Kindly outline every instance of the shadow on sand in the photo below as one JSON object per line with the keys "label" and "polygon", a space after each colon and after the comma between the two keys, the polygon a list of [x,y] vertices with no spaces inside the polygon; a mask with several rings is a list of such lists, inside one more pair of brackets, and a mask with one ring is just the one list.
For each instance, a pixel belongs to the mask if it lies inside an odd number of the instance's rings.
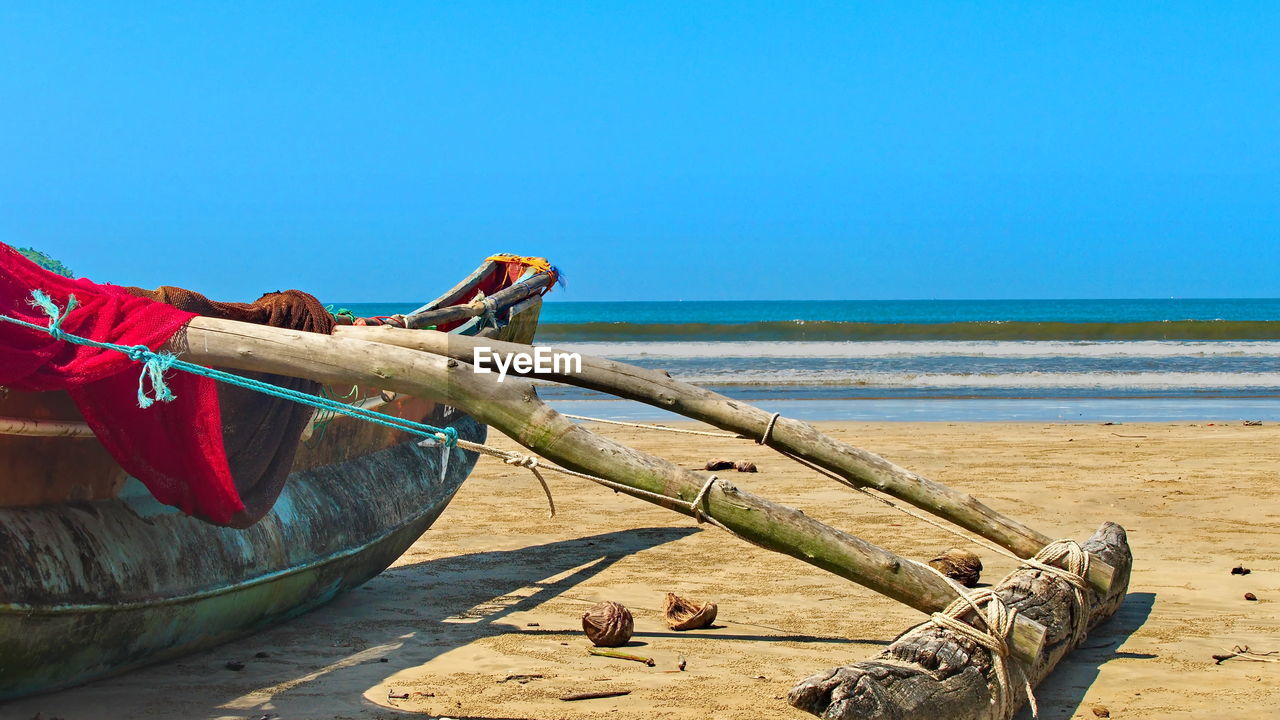
{"label": "shadow on sand", "polygon": [[[387,571],[318,610],[271,629],[189,656],[80,687],[0,705],[0,718],[80,717],[86,707],[100,708],[104,717],[260,718],[265,714],[283,719],[311,717],[320,697],[329,717],[423,717],[376,706],[361,696],[399,670],[418,666],[446,652],[486,637],[511,632],[501,621],[512,613],[528,610],[588,580],[625,556],[689,536],[698,528],[640,528],[510,550],[473,553],[401,566]],[[241,671],[229,670],[228,662],[244,663]]]}
{"label": "shadow on sand", "polygon": [[[1114,616],[1107,622],[1094,629],[1079,648],[1067,655],[1035,691],[1039,703],[1041,720],[1061,720],[1075,716],[1088,689],[1098,676],[1102,665],[1114,659],[1146,660],[1156,658],[1153,654],[1122,652],[1118,650],[1132,634],[1145,623],[1154,605],[1155,593],[1129,593]],[[1015,716],[1019,720],[1031,720],[1030,710],[1026,706]]]}

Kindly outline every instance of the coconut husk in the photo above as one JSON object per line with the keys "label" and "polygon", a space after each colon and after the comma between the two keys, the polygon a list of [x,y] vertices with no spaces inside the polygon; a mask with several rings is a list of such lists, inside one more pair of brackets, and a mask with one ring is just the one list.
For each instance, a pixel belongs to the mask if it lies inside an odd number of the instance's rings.
{"label": "coconut husk", "polygon": [[943,574],[966,587],[975,587],[979,581],[983,566],[979,556],[970,551],[956,548],[951,548],[929,561],[929,565]]}
{"label": "coconut husk", "polygon": [[758,469],[754,462],[747,461],[739,461],[735,463],[734,468],[739,472],[754,473],[758,472]]}
{"label": "coconut husk", "polygon": [[607,601],[598,604],[589,609],[582,617],[583,628],[589,640],[595,645],[601,647],[618,647],[624,645],[631,639],[633,631],[633,616],[626,607],[617,602]]}
{"label": "coconut husk", "polygon": [[735,467],[735,461],[728,459],[716,458],[707,461],[703,469],[710,471],[732,469]]}
{"label": "coconut husk", "polygon": [[699,603],[678,596],[673,593],[667,592],[664,613],[668,624],[671,629],[680,631],[697,629],[707,627],[715,620],[717,613],[717,606],[714,602]]}

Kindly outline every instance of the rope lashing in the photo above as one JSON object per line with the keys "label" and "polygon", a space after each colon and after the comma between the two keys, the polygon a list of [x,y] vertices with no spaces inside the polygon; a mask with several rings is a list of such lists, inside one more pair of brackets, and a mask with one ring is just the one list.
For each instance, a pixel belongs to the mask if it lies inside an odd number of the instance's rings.
{"label": "rope lashing", "polygon": [[1092,592],[1086,579],[1090,567],[1091,557],[1075,540],[1066,539],[1053,542],[1041,549],[1034,557],[1023,561],[1020,567],[1040,570],[1067,583],[1072,591],[1074,603],[1073,626],[1069,648],[1079,647],[1087,635],[1089,622],[1092,612]]}
{"label": "rope lashing", "polygon": [[757,440],[757,444],[762,445],[766,445],[770,439],[775,425],[781,414],[776,412],[771,415],[765,430],[761,438]]}
{"label": "rope lashing", "polygon": [[709,477],[693,500],[690,502],[689,506],[697,522],[701,524],[705,518],[701,508],[702,504],[710,490],[718,481],[717,476],[713,474]]}
{"label": "rope lashing", "polygon": [[[295,402],[314,408],[331,411],[423,437],[438,439],[450,448],[458,445],[458,431],[452,427],[438,427],[401,418],[246,377],[180,360],[171,353],[155,352],[142,345],[130,346],[98,341],[68,333],[60,328],[68,312],[78,305],[73,295],[69,297],[66,310],[59,309],[49,296],[38,289],[32,292],[31,306],[41,308],[50,318],[50,325],[44,326],[1,314],[0,321],[47,333],[56,339],[78,345],[119,352],[145,365],[139,381],[139,407],[146,408],[156,401],[169,402],[175,398],[164,379],[164,373],[171,368]],[[153,394],[148,397],[143,390],[149,383]]]}
{"label": "rope lashing", "polygon": [[[1012,712],[1013,701],[1011,667],[1019,672],[1031,709],[1033,718],[1038,718],[1038,708],[1030,682],[1020,667],[1014,662],[1009,660],[1009,647],[1007,638],[1018,613],[1006,605],[994,588],[985,588],[971,592],[963,592],[943,610],[932,614],[928,622],[918,627],[917,631],[927,628],[931,625],[949,630],[968,639],[988,651],[991,657],[994,689],[992,700],[1000,709],[1000,717],[1008,717]],[[985,626],[984,630],[959,619],[971,611]]]}
{"label": "rope lashing", "polygon": [[497,318],[498,307],[493,297],[485,297],[481,300],[483,307],[483,312],[480,325],[482,326],[485,321],[489,322],[494,329],[500,326]]}

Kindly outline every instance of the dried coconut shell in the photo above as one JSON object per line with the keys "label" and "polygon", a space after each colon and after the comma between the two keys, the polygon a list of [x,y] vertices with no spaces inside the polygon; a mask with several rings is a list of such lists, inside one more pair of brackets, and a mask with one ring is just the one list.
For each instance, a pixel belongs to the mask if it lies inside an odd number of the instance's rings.
{"label": "dried coconut shell", "polygon": [[707,627],[715,620],[718,609],[716,603],[710,602],[701,604],[678,596],[673,593],[667,592],[664,613],[668,624],[671,629],[680,631],[697,629]]}
{"label": "dried coconut shell", "polygon": [[624,645],[631,639],[633,632],[633,616],[626,607],[617,602],[607,601],[593,606],[582,617],[583,629],[589,640],[595,645],[601,647],[618,647]]}
{"label": "dried coconut shell", "polygon": [[983,566],[979,556],[970,551],[956,548],[951,548],[929,561],[929,565],[946,576],[958,582],[965,587],[975,587],[979,581]]}

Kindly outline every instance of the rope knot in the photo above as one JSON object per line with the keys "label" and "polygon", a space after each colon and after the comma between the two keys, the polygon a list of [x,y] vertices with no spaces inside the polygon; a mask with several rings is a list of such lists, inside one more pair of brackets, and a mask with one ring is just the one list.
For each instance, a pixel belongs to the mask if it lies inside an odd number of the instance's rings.
{"label": "rope knot", "polygon": [[[173,364],[177,359],[173,354],[152,352],[144,346],[135,346],[129,350],[129,357],[137,361],[143,362],[143,370],[139,377],[138,390],[138,406],[144,409],[148,408],[156,402],[170,402],[174,400],[175,396],[167,385],[164,374]],[[149,396],[145,390],[149,381],[152,391]]]}
{"label": "rope knot", "polygon": [[61,329],[61,325],[71,311],[79,304],[74,295],[69,295],[65,310],[58,308],[50,296],[41,290],[37,289],[32,291],[32,298],[27,302],[30,306],[39,308],[49,317],[50,322],[46,330],[50,336],[59,341],[65,339],[66,333]]}
{"label": "rope knot", "polygon": [[531,469],[539,468],[539,463],[536,457],[517,453],[513,453],[512,455],[504,459],[505,464]]}
{"label": "rope knot", "polygon": [[438,437],[443,443],[445,447],[451,448],[456,446],[458,442],[458,430],[454,427],[448,426],[439,429]]}

